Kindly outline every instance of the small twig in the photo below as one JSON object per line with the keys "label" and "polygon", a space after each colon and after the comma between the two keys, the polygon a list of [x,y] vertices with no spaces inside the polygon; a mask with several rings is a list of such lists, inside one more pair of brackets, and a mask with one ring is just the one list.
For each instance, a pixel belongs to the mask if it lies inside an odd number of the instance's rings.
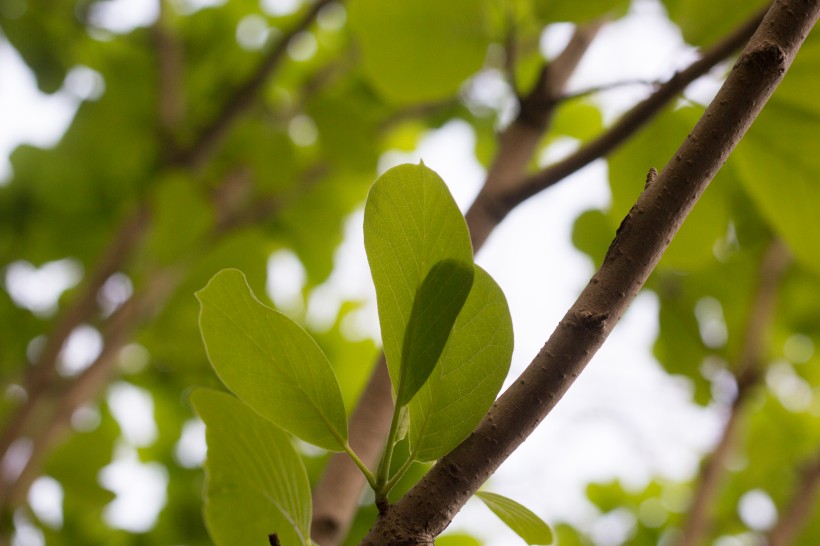
{"label": "small twig", "polygon": [[624,87],[635,86],[645,86],[654,88],[656,90],[662,86],[663,82],[659,80],[637,79],[630,79],[602,84],[590,87],[570,93],[567,93],[556,99],[560,102],[567,102],[603,92]]}

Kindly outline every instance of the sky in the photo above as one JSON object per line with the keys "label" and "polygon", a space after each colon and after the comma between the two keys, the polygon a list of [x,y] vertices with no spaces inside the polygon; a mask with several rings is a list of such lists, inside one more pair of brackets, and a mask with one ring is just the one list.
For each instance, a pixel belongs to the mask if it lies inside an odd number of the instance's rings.
{"label": "sky", "polygon": [[[639,295],[608,341],[548,418],[487,484],[487,489],[517,499],[549,522],[564,520],[591,526],[597,545],[617,544],[632,523],[623,514],[600,520],[583,494],[586,482],[619,478],[629,487],[641,487],[656,475],[680,481],[695,472],[699,458],[717,436],[722,416],[718,410],[693,407],[688,384],[664,374],[650,354],[657,331],[657,300],[649,293]],[[515,332],[515,349],[508,385],[532,359],[591,276],[592,262],[572,247],[570,237],[574,219],[586,209],[606,207],[610,202],[605,161],[598,161],[520,206],[496,229],[476,259],[498,282],[509,301]],[[691,61],[693,54],[655,1],[640,0],[626,18],[604,28],[570,82],[570,91],[612,82],[638,79],[659,80]],[[82,67],[72,71],[62,90],[51,96],[40,95],[29,73],[9,45],[0,40],[0,181],[11,175],[7,156],[17,144],[53,145],[69,124],[80,101],[104,91],[92,72]],[[99,478],[119,494],[105,516],[113,525],[136,530],[150,526],[164,500],[163,469],[137,462],[134,449],[151,442],[156,426],[143,416],[152,412],[150,397],[121,381],[109,388],[107,397],[126,434],[115,461]],[[303,272],[294,256],[285,252],[271,257],[269,289],[277,304],[307,306],[309,321],[326,322],[343,299],[370,299],[353,327],[361,333],[378,336],[374,296],[366,263],[361,228],[362,216],[360,211],[348,219],[345,241],[337,253],[334,275],[306,302],[299,301]],[[443,176],[463,211],[480,188],[485,172],[473,155],[474,137],[468,124],[456,121],[426,135],[414,153],[389,152],[380,160],[379,171],[402,162],[423,162]],[[23,297],[45,298],[31,305],[52,306],[62,289],[76,281],[77,272],[68,262],[45,271],[19,264],[3,273],[3,279]],[[470,501],[450,529],[471,531],[491,545],[514,544],[517,539],[478,502]],[[98,22],[118,32],[152,22],[155,2],[112,0]],[[646,95],[650,88],[637,85],[602,93],[598,98],[608,121]],[[59,520],[60,489],[54,480],[42,478],[30,494],[36,512]],[[180,446],[179,459],[190,465],[200,465],[204,452],[202,427],[192,421]],[[541,46],[548,55],[558,53],[573,29],[568,25],[553,25],[543,37]],[[485,74],[486,101],[511,101],[503,81]],[[716,90],[715,79],[690,86],[689,97],[706,102]],[[94,352],[94,335],[87,331],[77,347],[77,367]],[[546,151],[543,161],[569,153],[577,143],[563,140]],[[262,2],[272,11],[294,10],[298,0]],[[18,546],[37,546],[38,537],[25,531]],[[118,287],[127,296],[129,286]]]}

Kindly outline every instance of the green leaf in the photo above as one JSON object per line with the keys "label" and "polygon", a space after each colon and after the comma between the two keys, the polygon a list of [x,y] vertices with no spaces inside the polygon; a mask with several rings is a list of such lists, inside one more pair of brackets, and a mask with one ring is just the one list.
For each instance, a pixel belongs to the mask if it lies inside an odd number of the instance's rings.
{"label": "green leaf", "polygon": [[549,526],[535,514],[527,508],[508,498],[494,493],[479,491],[475,495],[511,529],[530,545],[544,545],[551,544],[553,540],[552,532]]}
{"label": "green leaf", "polygon": [[327,359],[313,339],[305,331],[286,316],[260,303],[253,294],[242,272],[234,269],[226,269],[216,274],[204,289],[196,293],[201,305],[200,327],[210,361],[223,383],[243,401],[257,412],[305,441],[330,450],[341,451],[347,441],[347,427],[346,416],[338,383]]}
{"label": "green leaf", "polygon": [[370,190],[364,213],[364,243],[375,285],[383,345],[394,388],[400,376],[400,366],[405,336],[417,291],[423,280],[435,264],[448,258],[472,264],[472,250],[466,223],[442,179],[433,171],[422,165],[402,165],[389,170],[379,177]]}
{"label": "green leaf", "polygon": [[630,3],[628,0],[589,0],[582,2],[578,2],[571,0],[536,0],[536,10],[541,19],[545,22],[569,22],[582,23],[605,16],[615,17],[625,15]]}
{"label": "green leaf", "polygon": [[217,546],[264,544],[268,534],[277,533],[283,546],[308,545],[311,516],[310,488],[304,467],[287,434],[230,395],[210,389],[196,389],[189,400],[205,424],[208,449],[206,466],[205,517],[209,532]]}
{"label": "green leaf", "polygon": [[438,459],[460,443],[475,427],[493,402],[509,370],[513,347],[513,333],[511,317],[504,294],[489,274],[475,265],[475,277],[471,291],[458,318],[439,362],[432,375],[409,405],[411,418],[408,437],[418,460],[429,461]]}
{"label": "green leaf", "polygon": [[413,2],[374,0],[355,0],[350,3],[350,24],[362,52],[363,71],[372,85],[385,97],[396,102],[418,102],[447,99],[457,93],[463,81],[482,67],[491,36],[487,19],[487,0],[451,0],[444,2],[433,0],[417,0]]}
{"label": "green leaf", "polygon": [[435,264],[427,274],[416,294],[403,342],[403,351],[396,405],[400,407],[408,403],[423,385],[432,372],[449,338],[455,322],[466,301],[473,282],[473,269],[471,264],[450,259],[446,259]]}
{"label": "green leaf", "polygon": [[810,112],[794,109],[780,101],[772,100],[747,136],[740,144],[732,157],[743,186],[762,215],[771,226],[786,242],[796,258],[816,273],[820,275],[820,255],[817,251],[820,246],[820,217],[817,213],[817,196],[820,191],[820,159],[816,153],[816,136],[820,128],[820,113]]}

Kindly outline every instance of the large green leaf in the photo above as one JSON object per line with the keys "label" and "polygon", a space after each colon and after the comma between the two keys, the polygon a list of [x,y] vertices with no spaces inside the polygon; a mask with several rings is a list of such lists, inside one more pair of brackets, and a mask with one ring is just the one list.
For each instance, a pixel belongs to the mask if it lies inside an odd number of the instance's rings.
{"label": "large green leaf", "polygon": [[370,190],[364,213],[364,241],[376,291],[383,346],[394,387],[399,377],[405,334],[418,288],[433,266],[445,258],[472,263],[472,250],[466,223],[442,179],[434,172],[423,165],[402,165],[389,170],[379,177]]}
{"label": "large green leaf", "polygon": [[550,527],[531,511],[513,500],[498,494],[480,491],[475,494],[494,513],[508,526],[530,545],[546,545],[553,543],[553,536]]}
{"label": "large green leaf", "polygon": [[618,17],[625,14],[630,3],[628,0],[590,0],[582,2],[578,2],[571,0],[535,0],[536,11],[541,19],[545,22],[570,22],[581,23],[606,16],[613,17]]}
{"label": "large green leaf", "polygon": [[817,153],[816,136],[820,130],[820,112],[815,113],[793,109],[779,101],[771,101],[767,111],[737,148],[733,158],[744,187],[762,215],[786,242],[796,258],[816,273],[820,273],[820,217],[817,213],[818,195],[820,191],[820,157]]}
{"label": "large green leaf", "polygon": [[206,465],[205,516],[209,531],[215,543],[220,546],[265,544],[268,535],[276,532],[283,546],[308,545],[311,511],[310,487],[304,467],[287,434],[230,395],[209,389],[198,389],[191,394],[191,403],[205,424],[208,452]]}
{"label": "large green leaf", "polygon": [[234,269],[226,269],[216,274],[204,289],[196,293],[201,305],[200,327],[210,361],[223,383],[253,409],[303,440],[327,449],[341,451],[347,440],[346,416],[338,383],[327,359],[313,339],[305,331],[284,315],[265,306],[256,299],[241,272]]}
{"label": "large green leaf", "polygon": [[442,353],[458,316],[464,305],[470,292],[474,277],[472,264],[450,259],[446,259],[435,264],[426,276],[416,294],[403,342],[402,362],[396,404],[400,407],[408,403],[423,385],[432,372]]}
{"label": "large green leaf", "polygon": [[491,276],[475,265],[475,278],[471,292],[456,322],[439,364],[430,378],[410,404],[410,426],[408,436],[417,459],[424,461],[436,460],[448,452],[465,438],[474,428],[493,402],[508,372],[513,348],[513,331],[508,305],[502,292]]}
{"label": "large green leaf", "polygon": [[363,69],[371,84],[386,98],[399,102],[433,101],[452,97],[465,79],[481,68],[490,39],[486,12],[487,0],[451,0],[444,2],[433,0],[418,0],[411,2],[396,0],[353,0],[350,4],[350,23],[362,51]]}

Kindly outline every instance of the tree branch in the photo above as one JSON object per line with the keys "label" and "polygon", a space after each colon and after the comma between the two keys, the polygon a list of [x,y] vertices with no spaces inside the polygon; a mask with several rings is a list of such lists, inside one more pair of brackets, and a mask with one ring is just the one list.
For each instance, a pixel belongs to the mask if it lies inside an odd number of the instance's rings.
{"label": "tree branch", "polygon": [[783,512],[780,516],[776,525],[767,535],[767,543],[771,546],[785,546],[793,544],[799,533],[808,521],[816,504],[820,485],[820,454],[815,459],[805,466],[800,473],[797,489]]}
{"label": "tree branch", "polygon": [[[543,69],[537,83],[527,96],[521,99],[521,108],[518,117],[500,137],[500,149],[484,185],[504,185],[507,177],[518,176],[523,173],[548,125],[559,97],[572,73],[600,27],[600,22],[588,27],[579,28],[562,54],[550,65]],[[314,505],[311,535],[313,540],[323,546],[335,546],[342,541],[356,512],[364,481],[359,470],[342,454],[334,454],[313,494]],[[350,424],[351,443],[361,459],[371,466],[378,460],[387,436],[393,410],[392,389],[383,356],[364,390]],[[471,224],[468,217],[468,226],[472,234],[480,227]],[[476,252],[480,243],[473,246]]]}
{"label": "tree branch", "polygon": [[473,433],[450,453],[440,460],[418,484],[380,518],[363,542],[363,546],[431,545],[463,505],[548,414],[589,362],[644,283],[693,206],[770,97],[820,14],[820,0],[778,0],[767,14],[713,101],[667,166],[641,195],[619,228],[602,265],[539,353],[525,371],[499,399]]}
{"label": "tree branch", "polygon": [[781,280],[791,258],[781,240],[774,240],[769,246],[761,262],[756,295],[748,319],[741,351],[734,373],[738,388],[736,396],[731,405],[728,417],[717,444],[702,467],[689,510],[686,516],[678,546],[694,546],[702,543],[709,530],[709,514],[716,495],[720,490],[726,470],[726,464],[734,446],[750,393],[754,391],[761,380],[766,336],[775,315],[776,299]]}
{"label": "tree branch", "polygon": [[520,203],[569,176],[593,161],[609,154],[647,123],[664,107],[691,83],[703,75],[746,43],[760,23],[764,14],[765,10],[756,14],[717,44],[704,52],[701,58],[657,88],[655,92],[628,112],[608,130],[567,157],[526,178],[522,175],[510,179],[504,187],[499,188],[484,186],[466,215],[468,222],[479,227],[472,236],[474,246],[479,246],[489,235],[493,227],[502,221],[504,217]]}

